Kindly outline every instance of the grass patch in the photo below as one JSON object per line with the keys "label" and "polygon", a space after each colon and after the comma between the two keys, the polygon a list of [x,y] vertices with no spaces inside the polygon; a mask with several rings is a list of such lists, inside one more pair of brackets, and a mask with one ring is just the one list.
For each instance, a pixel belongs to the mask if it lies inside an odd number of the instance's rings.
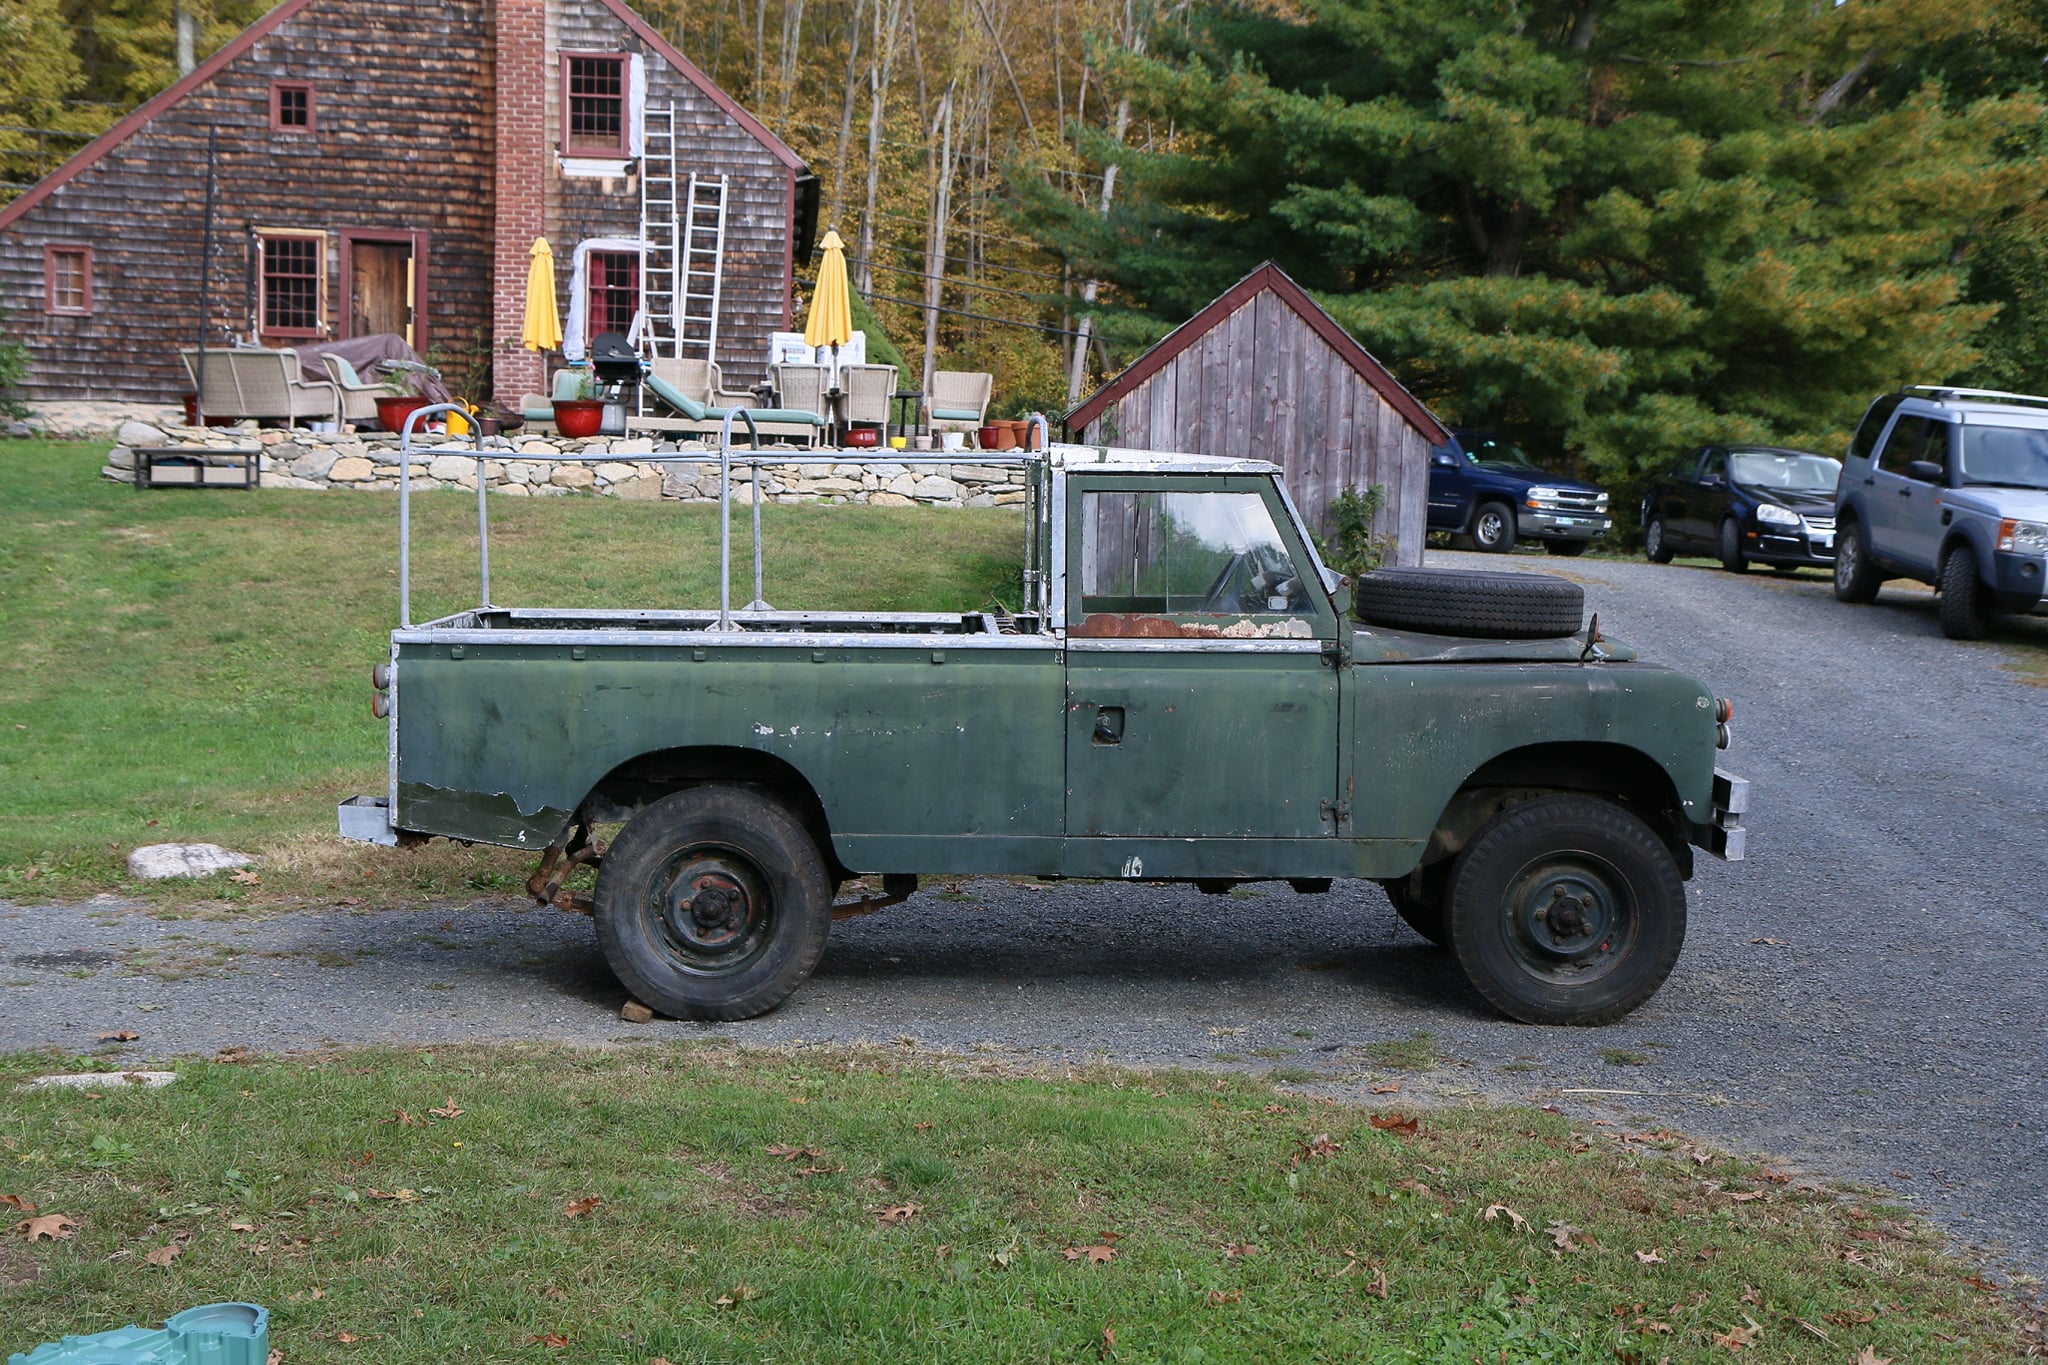
{"label": "grass patch", "polygon": [[1403,1038],[1377,1041],[1366,1045],[1364,1051],[1376,1065],[1396,1070],[1427,1071],[1437,1067],[1441,1060],[1439,1048],[1433,1034],[1427,1031],[1416,1031]]}
{"label": "grass patch", "polygon": [[[77,1225],[69,1240],[3,1243],[11,1346],[161,1318],[189,1304],[234,1297],[269,1306],[274,1344],[291,1361],[439,1362],[459,1353],[495,1360],[1043,1360],[1726,1361],[1730,1333],[1748,1333],[1745,1361],[1847,1360],[1864,1346],[1895,1360],[2007,1361],[2025,1349],[2017,1316],[1913,1220],[1727,1160],[1644,1156],[1537,1110],[1425,1111],[1414,1130],[1374,1112],[1303,1100],[1246,1079],[1099,1071],[1055,1079],[1015,1074],[976,1058],[913,1062],[879,1051],[744,1052],[715,1044],[593,1052],[557,1048],[433,1049],[188,1064],[165,1091],[21,1092],[0,1107],[1,1188]],[[0,1076],[56,1069],[57,1058],[0,1057]]]}
{"label": "grass patch", "polygon": [[[73,897],[107,889],[213,911],[364,887],[382,899],[514,890],[531,857],[499,850],[426,849],[394,862],[389,851],[342,845],[332,833],[335,800],[384,786],[384,727],[368,716],[367,668],[383,657],[396,614],[396,498],[383,495],[264,490],[249,494],[143,493],[99,479],[103,443],[0,442],[11,524],[0,544],[0,629],[10,646],[0,673],[0,765],[18,778],[0,786],[0,898]],[[1015,510],[774,506],[763,511],[767,596],[785,609],[958,610],[1016,598],[1022,522]],[[530,606],[707,607],[717,602],[717,509],[594,498],[492,500],[493,597]],[[475,604],[474,497],[431,492],[414,499],[414,611],[422,619]],[[207,840],[263,854],[258,885],[221,878],[163,889],[127,882],[124,856],[140,843]]]}
{"label": "grass patch", "polygon": [[1625,1048],[1612,1047],[1601,1050],[1602,1061],[1611,1066],[1647,1066],[1654,1060],[1648,1052]]}

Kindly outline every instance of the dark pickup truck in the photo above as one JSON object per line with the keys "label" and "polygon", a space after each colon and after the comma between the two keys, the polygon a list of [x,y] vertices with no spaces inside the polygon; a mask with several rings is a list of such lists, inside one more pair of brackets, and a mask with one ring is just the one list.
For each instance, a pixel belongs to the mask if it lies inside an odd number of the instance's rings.
{"label": "dark pickup truck", "polygon": [[1490,432],[1461,428],[1451,429],[1451,441],[1433,451],[1428,492],[1427,527],[1469,538],[1474,548],[1486,552],[1508,552],[1521,540],[1540,541],[1550,554],[1576,556],[1611,527],[1608,493],[1595,484],[1554,474],[1533,462],[1520,447]]}
{"label": "dark pickup truck", "polygon": [[1834,563],[1835,491],[1842,464],[1831,457],[1779,447],[1739,445],[1698,447],[1653,481],[1640,506],[1645,552],[1652,563],[1667,563],[1678,553],[1717,555],[1726,570],[1741,573],[1754,561],[1787,570],[1801,566],[1829,567]]}

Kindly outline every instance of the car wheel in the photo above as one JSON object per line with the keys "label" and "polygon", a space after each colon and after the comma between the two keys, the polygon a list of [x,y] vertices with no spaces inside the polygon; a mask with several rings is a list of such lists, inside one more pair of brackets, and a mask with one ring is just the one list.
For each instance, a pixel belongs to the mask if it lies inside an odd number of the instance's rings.
{"label": "car wheel", "polygon": [[824,862],[808,831],[786,809],[756,792],[726,787],[700,787],[672,794],[647,807],[628,824],[603,858],[596,889],[594,915],[599,943],[610,966],[636,999],[676,1019],[736,1020],[775,1009],[811,972],[822,957],[831,922],[831,882]]}
{"label": "car wheel", "polygon": [[1949,639],[1980,640],[1988,633],[1991,615],[1989,594],[1984,590],[1973,551],[1968,546],[1958,545],[1951,549],[1942,562],[1939,586],[1939,618],[1944,633]]}
{"label": "car wheel", "polygon": [[1590,542],[1582,540],[1546,540],[1544,544],[1546,552],[1552,555],[1566,557],[1577,557],[1585,554]]}
{"label": "car wheel", "polygon": [[1748,561],[1742,551],[1739,525],[1732,517],[1722,522],[1719,533],[1719,556],[1722,567],[1730,573],[1746,573],[1749,566]]}
{"label": "car wheel", "polygon": [[1510,807],[1489,822],[1459,856],[1452,879],[1449,918],[1452,949],[1475,991],[1514,1020],[1536,1024],[1597,1025],[1621,1018],[1646,1001],[1668,977],[1683,945],[1686,917],[1683,883],[1670,849],[1644,821],[1614,803],[1585,795],[1546,795]]}
{"label": "car wheel", "polygon": [[1449,948],[1448,909],[1448,891],[1453,862],[1445,860],[1418,869],[1408,877],[1384,881],[1380,883],[1397,914],[1410,928],[1438,948]]}
{"label": "car wheel", "polygon": [[1661,517],[1652,516],[1644,525],[1644,546],[1647,559],[1655,564],[1669,564],[1674,557],[1674,552],[1668,543]]}
{"label": "car wheel", "polygon": [[1476,549],[1489,553],[1504,553],[1513,549],[1516,539],[1514,512],[1503,503],[1487,503],[1480,506],[1474,518],[1471,535]]}
{"label": "car wheel", "polygon": [[1868,604],[1876,600],[1882,581],[1869,557],[1863,534],[1857,521],[1844,519],[1839,530],[1833,574],[1834,596],[1845,603]]}

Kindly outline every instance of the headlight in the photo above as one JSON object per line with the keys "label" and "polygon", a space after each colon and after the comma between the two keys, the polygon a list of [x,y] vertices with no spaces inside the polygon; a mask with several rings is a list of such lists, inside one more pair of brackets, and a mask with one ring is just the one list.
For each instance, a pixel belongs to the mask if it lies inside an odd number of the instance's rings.
{"label": "headlight", "polygon": [[1597,495],[1595,502],[1596,509],[1603,512],[1608,509],[1609,501],[1609,496],[1606,492],[1602,492]]}
{"label": "headlight", "polygon": [[2035,555],[2048,554],[2048,524],[2007,519],[2000,523],[1997,544],[1998,551]]}
{"label": "headlight", "polygon": [[1756,516],[1760,523],[1780,525],[1797,526],[1801,524],[1801,519],[1798,514],[1784,507],[1774,504],[1765,503],[1758,506]]}
{"label": "headlight", "polygon": [[1542,486],[1537,486],[1529,489],[1526,495],[1528,502],[1533,505],[1544,502],[1557,502],[1561,496],[1560,490],[1552,487]]}

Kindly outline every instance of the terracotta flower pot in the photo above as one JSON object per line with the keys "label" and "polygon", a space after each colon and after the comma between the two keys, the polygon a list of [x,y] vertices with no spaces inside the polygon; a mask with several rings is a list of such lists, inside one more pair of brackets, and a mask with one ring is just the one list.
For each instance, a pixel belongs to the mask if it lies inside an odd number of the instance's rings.
{"label": "terracotta flower pot", "polygon": [[425,396],[413,395],[380,395],[375,398],[379,425],[385,430],[395,434],[402,431],[407,417],[419,409],[430,405],[431,400]]}
{"label": "terracotta flower pot", "polygon": [[587,438],[597,435],[602,425],[604,405],[602,401],[589,399],[559,400],[553,402],[554,419],[560,436],[574,439]]}

